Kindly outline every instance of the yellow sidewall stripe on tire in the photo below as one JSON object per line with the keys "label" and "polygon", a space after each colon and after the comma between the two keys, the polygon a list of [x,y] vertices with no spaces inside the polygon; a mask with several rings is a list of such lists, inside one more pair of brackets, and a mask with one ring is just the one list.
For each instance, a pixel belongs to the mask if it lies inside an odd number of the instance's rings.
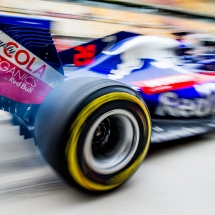
{"label": "yellow sidewall stripe on tire", "polygon": [[[128,179],[140,164],[146,155],[149,147],[151,134],[151,122],[149,114],[147,109],[143,103],[136,97],[130,94],[123,92],[111,92],[113,93],[106,94],[94,100],[84,107],[78,115],[74,121],[70,129],[70,136],[68,140],[66,148],[66,152],[68,164],[69,171],[75,181],[80,185],[88,190],[101,191],[109,190],[118,186],[123,183],[127,179]],[[125,100],[130,101],[137,104],[141,107],[145,114],[147,119],[148,129],[148,137],[146,145],[143,151],[136,160],[133,164],[124,171],[110,179],[108,185],[105,185],[93,182],[86,177],[85,176],[80,168],[78,161],[77,155],[77,151],[78,141],[81,133],[85,125],[85,122],[90,115],[97,109],[102,105],[106,103],[115,100]]]}

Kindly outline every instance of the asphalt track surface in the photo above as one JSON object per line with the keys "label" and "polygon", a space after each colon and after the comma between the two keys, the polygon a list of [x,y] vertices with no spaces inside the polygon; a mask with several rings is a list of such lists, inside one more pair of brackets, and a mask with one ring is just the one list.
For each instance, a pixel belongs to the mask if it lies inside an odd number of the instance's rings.
{"label": "asphalt track surface", "polygon": [[62,214],[78,215],[82,214],[87,215],[180,215],[215,215],[215,133],[193,138],[158,145],[151,148],[145,160],[133,178],[123,186],[113,192],[100,196],[90,196],[79,192],[65,184],[46,163],[40,155],[32,139],[28,140],[24,140],[19,134],[19,127],[10,125],[11,116],[0,111],[0,215],[16,214],[25,215],[57,215]]}

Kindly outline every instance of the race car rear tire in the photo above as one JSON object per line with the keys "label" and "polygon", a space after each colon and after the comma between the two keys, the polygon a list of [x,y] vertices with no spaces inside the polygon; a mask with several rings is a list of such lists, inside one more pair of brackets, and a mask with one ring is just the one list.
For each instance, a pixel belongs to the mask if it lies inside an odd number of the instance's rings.
{"label": "race car rear tire", "polygon": [[75,78],[60,84],[49,93],[40,107],[35,122],[35,141],[39,148],[42,154],[51,166],[69,183],[82,190],[93,192],[103,192],[111,190],[121,185],[129,179],[139,166],[146,155],[149,147],[151,134],[151,124],[150,115],[145,103],[135,91],[129,87],[121,83],[111,80],[96,78]]}

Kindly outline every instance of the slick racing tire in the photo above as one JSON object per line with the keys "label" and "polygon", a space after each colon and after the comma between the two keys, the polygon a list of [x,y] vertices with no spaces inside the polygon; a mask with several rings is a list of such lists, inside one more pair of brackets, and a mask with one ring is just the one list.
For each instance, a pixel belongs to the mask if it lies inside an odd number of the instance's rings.
{"label": "slick racing tire", "polygon": [[147,153],[149,147],[151,134],[151,124],[150,115],[145,103],[135,91],[124,84],[111,80],[96,78],[76,78],[67,81],[59,85],[49,93],[40,107],[36,118],[35,127],[35,141],[44,157],[53,168],[69,183],[82,190],[99,193],[111,190],[121,185],[129,179],[140,165]]}

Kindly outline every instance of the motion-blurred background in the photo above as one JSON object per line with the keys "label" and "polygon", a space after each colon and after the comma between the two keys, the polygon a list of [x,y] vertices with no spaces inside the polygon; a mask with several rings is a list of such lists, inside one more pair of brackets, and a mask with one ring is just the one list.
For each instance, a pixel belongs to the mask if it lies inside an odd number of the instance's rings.
{"label": "motion-blurred background", "polygon": [[173,37],[172,33],[179,31],[191,31],[195,33],[211,34],[215,34],[215,27],[214,23],[215,19],[215,1],[211,0],[123,0],[95,1],[73,0],[18,0],[0,0],[0,11],[3,13],[35,17],[46,17],[49,19],[53,20],[52,28],[52,32],[58,50],[62,50],[76,45],[94,38],[102,37],[120,31],[130,31],[145,34]]}
{"label": "motion-blurred background", "polygon": [[[0,116],[0,215],[17,214],[29,215],[36,214],[71,214],[76,215],[83,214],[116,215],[120,214],[169,215],[215,215],[215,190],[214,186],[215,176],[215,154],[214,134],[207,135],[182,141],[168,145],[162,145],[150,150],[149,154],[134,178],[116,192],[101,196],[90,196],[84,195],[68,187],[44,161],[34,145],[33,139],[25,140],[19,134],[19,127],[11,125],[12,116],[1,111]],[[171,37],[176,37],[175,32],[192,32],[198,34],[206,34],[215,35],[215,0],[112,0],[106,1],[56,0],[0,0],[0,13],[23,16],[48,18],[53,21],[51,30],[58,50],[63,50],[92,39],[105,36],[120,31],[130,31],[138,33]]]}

